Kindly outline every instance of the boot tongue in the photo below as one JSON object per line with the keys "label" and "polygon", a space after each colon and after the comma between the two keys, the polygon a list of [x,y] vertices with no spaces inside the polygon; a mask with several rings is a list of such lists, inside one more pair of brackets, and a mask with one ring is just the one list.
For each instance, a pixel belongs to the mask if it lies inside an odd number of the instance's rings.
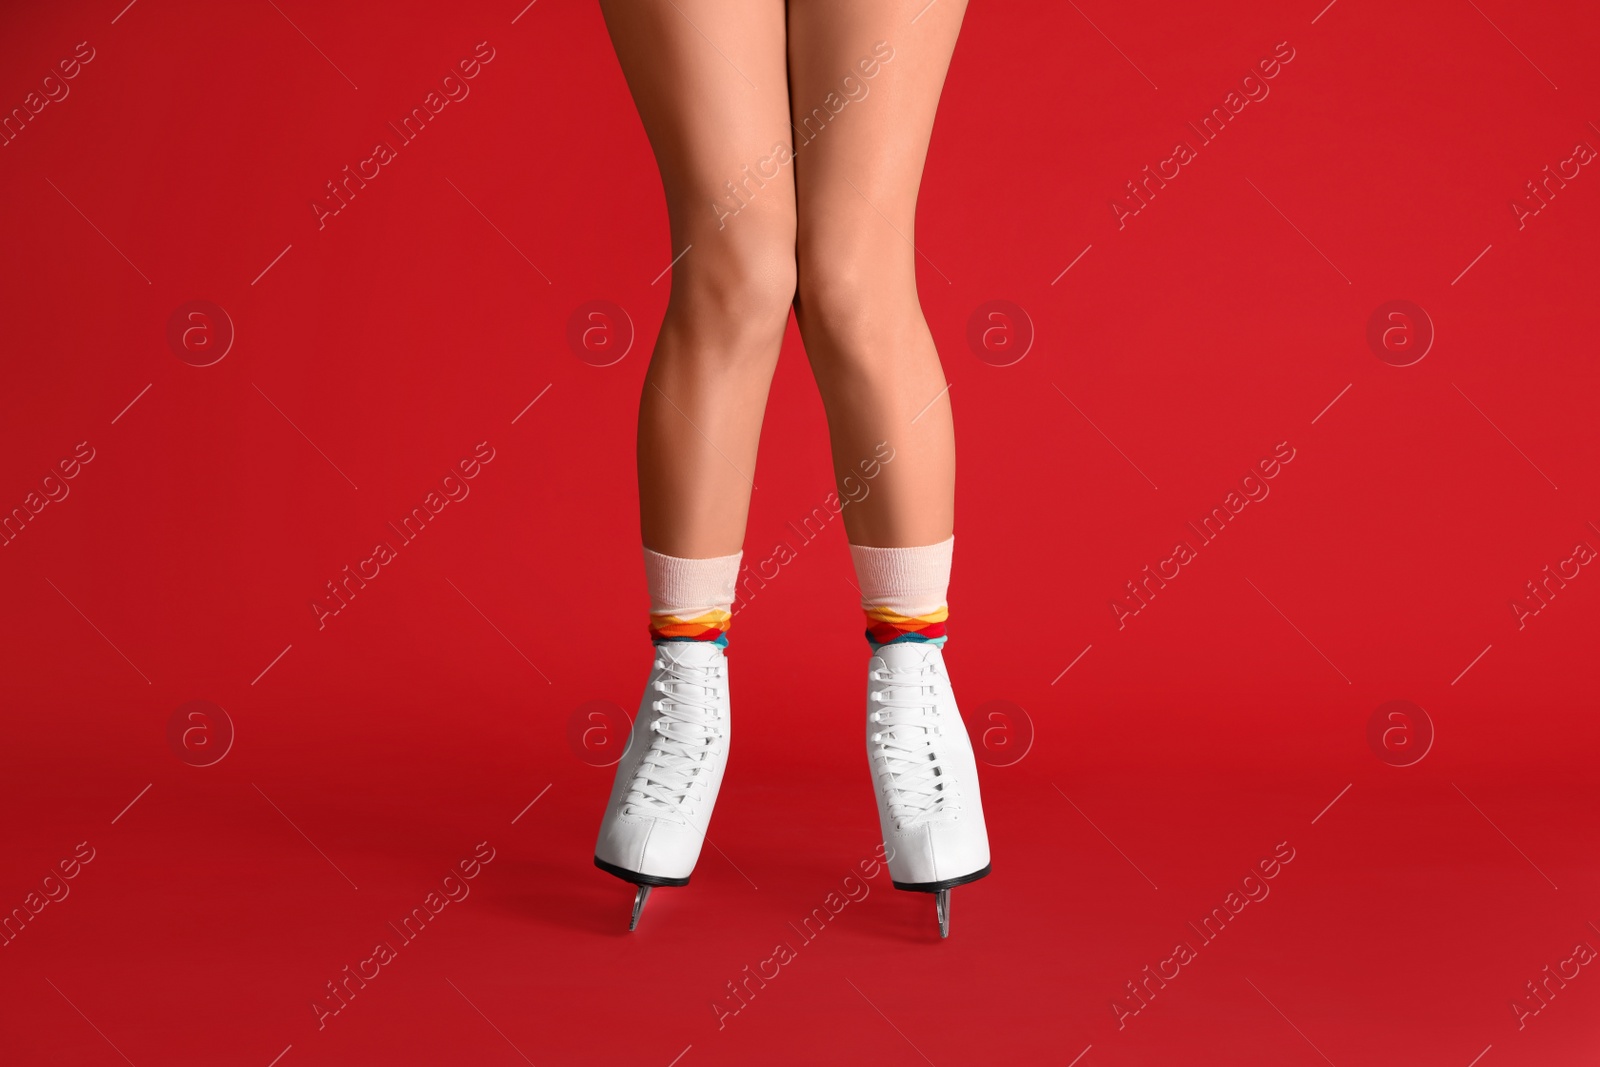
{"label": "boot tongue", "polygon": [[[875,655],[884,664],[877,683],[885,701],[882,707],[891,720],[882,728],[902,744],[916,745],[931,738],[934,732],[934,720],[929,711],[937,702],[938,669],[934,659],[937,647],[921,642],[895,642],[880,647]],[[907,754],[898,754],[898,759],[905,762]]]}
{"label": "boot tongue", "polygon": [[936,648],[924,642],[906,641],[898,641],[878,647],[875,654],[888,667],[901,670],[914,669],[929,662]]}
{"label": "boot tongue", "polygon": [[726,651],[713,641],[685,641],[675,640],[662,642],[658,647],[658,654],[665,658],[688,667],[703,668],[722,662]]}
{"label": "boot tongue", "polygon": [[663,643],[657,650],[659,659],[667,665],[658,680],[662,687],[663,711],[655,729],[668,740],[694,749],[708,746],[715,740],[716,732],[713,722],[714,691],[717,685],[715,668],[723,664],[723,649],[712,642],[671,641]]}
{"label": "boot tongue", "polygon": [[879,674],[879,684],[885,688],[887,699],[897,702],[927,699],[932,703],[929,688],[937,685],[939,676],[935,659],[936,648],[920,642],[899,642],[881,646],[876,653],[884,668]]}

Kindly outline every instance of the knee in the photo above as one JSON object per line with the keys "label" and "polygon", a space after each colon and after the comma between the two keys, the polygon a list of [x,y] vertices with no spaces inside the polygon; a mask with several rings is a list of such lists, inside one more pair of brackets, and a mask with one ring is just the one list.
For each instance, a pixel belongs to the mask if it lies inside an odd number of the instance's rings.
{"label": "knee", "polygon": [[803,247],[799,258],[797,316],[810,360],[821,374],[858,374],[880,367],[906,352],[911,335],[924,328],[917,299],[913,264],[903,263],[897,251],[832,245],[808,249]]}
{"label": "knee", "polygon": [[693,337],[692,349],[709,354],[722,353],[743,358],[760,352],[775,361],[796,292],[797,271],[792,230],[786,238],[781,229],[777,232],[713,235],[696,242],[674,267],[668,315],[669,324]]}

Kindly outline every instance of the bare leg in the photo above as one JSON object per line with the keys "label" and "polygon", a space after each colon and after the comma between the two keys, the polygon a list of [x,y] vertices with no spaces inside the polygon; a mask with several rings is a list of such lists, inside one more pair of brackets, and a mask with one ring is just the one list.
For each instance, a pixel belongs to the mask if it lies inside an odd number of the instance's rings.
{"label": "bare leg", "polygon": [[670,300],[646,378],[639,414],[638,463],[642,535],[645,546],[668,555],[695,559],[728,555],[741,550],[753,481],[761,421],[796,285],[794,185],[790,163],[784,0],[601,0],[607,25],[659,165],[668,206],[673,256],[692,246],[672,269]]}
{"label": "bare leg", "polygon": [[866,497],[844,512],[851,543],[882,548],[939,543],[952,533],[955,456],[951,411],[942,368],[918,301],[913,243],[916,200],[937,104],[965,8],[961,0],[792,0],[787,13],[798,210],[798,322],[828,415],[836,478],[860,475],[881,441],[893,449],[893,461],[883,464]]}

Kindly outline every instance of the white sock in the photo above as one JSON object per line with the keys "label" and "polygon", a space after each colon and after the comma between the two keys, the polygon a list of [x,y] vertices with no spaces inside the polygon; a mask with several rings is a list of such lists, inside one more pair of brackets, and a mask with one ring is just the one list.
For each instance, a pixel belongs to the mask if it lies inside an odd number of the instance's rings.
{"label": "white sock", "polygon": [[694,559],[667,556],[645,547],[643,551],[650,602],[650,633],[653,642],[689,640],[714,642],[720,647],[726,647],[742,551],[728,556]]}
{"label": "white sock", "polygon": [[893,642],[920,642],[943,646],[948,609],[946,601],[953,554],[953,535],[940,543],[924,546],[887,548],[853,545],[849,546],[862,594],[862,607],[867,619],[867,639],[874,649]]}

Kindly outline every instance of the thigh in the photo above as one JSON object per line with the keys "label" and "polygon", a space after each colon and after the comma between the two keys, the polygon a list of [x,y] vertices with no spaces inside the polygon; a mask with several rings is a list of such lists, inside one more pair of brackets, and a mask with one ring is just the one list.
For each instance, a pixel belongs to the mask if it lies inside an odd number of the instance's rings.
{"label": "thigh", "polygon": [[788,13],[788,41],[801,255],[804,260],[808,244],[878,244],[897,247],[909,266],[916,201],[938,102],[965,9],[965,0],[800,0],[791,0]]}
{"label": "thigh", "polygon": [[672,226],[674,254],[695,242],[787,225],[792,235],[795,206],[789,142],[785,6],[783,0],[601,0],[611,38],[659,165]]}

